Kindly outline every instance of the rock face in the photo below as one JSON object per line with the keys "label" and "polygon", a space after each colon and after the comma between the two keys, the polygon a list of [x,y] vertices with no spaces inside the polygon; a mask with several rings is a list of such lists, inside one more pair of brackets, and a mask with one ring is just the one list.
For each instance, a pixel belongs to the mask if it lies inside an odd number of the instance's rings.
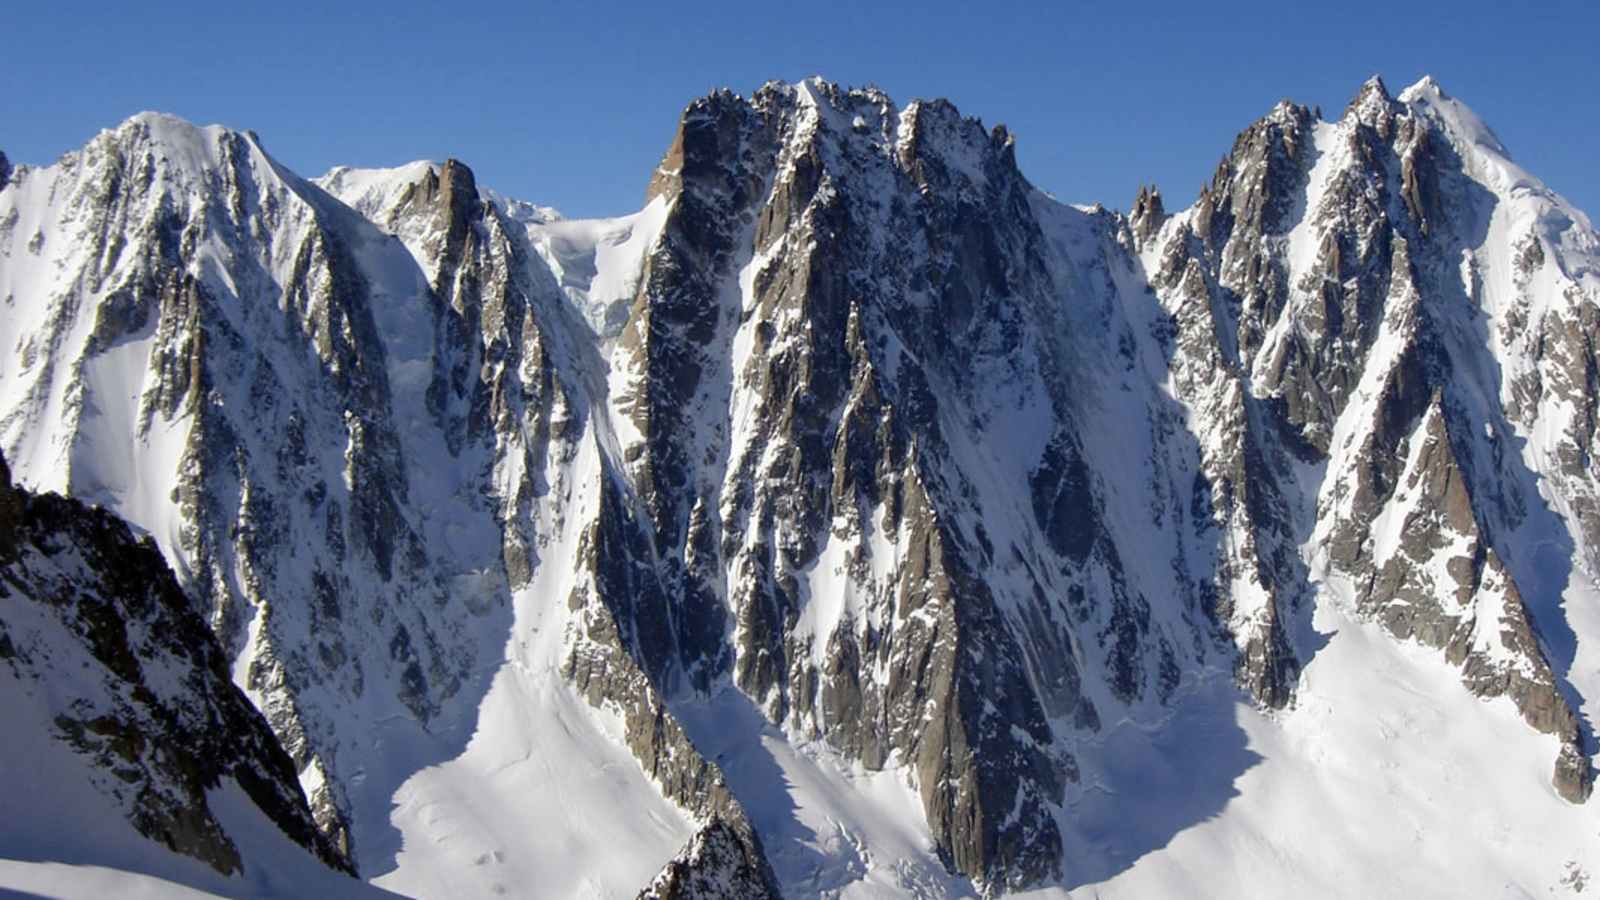
{"label": "rock face", "polygon": [[639,896],[640,900],[757,900],[780,897],[770,880],[770,875],[763,872],[765,860],[751,860],[746,852],[739,836],[733,828],[719,820],[714,820],[696,834],[688,846],[664,867],[662,871]]}
{"label": "rock face", "polygon": [[[1473,114],[1427,81],[1397,97],[1369,81],[1336,123],[1286,101],[1242,133],[1192,207],[1169,213],[1158,190],[1141,190],[1130,215],[1059,205],[1017,171],[1012,137],[935,100],[898,107],[881,93],[809,81],[691,103],[636,215],[581,223],[487,192],[459,161],[295,178],[244,135],[141,115],[47,169],[22,168],[0,192],[0,305],[19,365],[0,368],[0,439],[24,482],[102,501],[152,534],[300,771],[322,832],[354,856],[389,824],[356,813],[390,801],[364,778],[363,743],[379,727],[444,734],[482,698],[481,673],[501,665],[554,671],[593,706],[613,712],[644,773],[702,830],[650,890],[673,897],[714,884],[804,891],[811,873],[769,851],[747,783],[731,776],[703,712],[730,697],[757,709],[768,734],[908,788],[942,869],[991,894],[1064,879],[1073,804],[1108,723],[1162,723],[1219,676],[1266,710],[1288,709],[1319,644],[1312,611],[1342,601],[1398,639],[1433,647],[1476,695],[1507,698],[1551,744],[1554,789],[1574,803],[1590,795],[1592,739],[1563,596],[1593,582],[1600,532],[1595,423],[1600,242],[1580,214],[1517,168]],[[533,613],[560,637],[530,658]]]}
{"label": "rock face", "polygon": [[[1559,589],[1545,582],[1546,600],[1530,604],[1522,585],[1539,578],[1536,544],[1566,497],[1546,501],[1532,487],[1529,457],[1507,451],[1512,434],[1574,433],[1558,411],[1544,427],[1518,403],[1516,380],[1486,381],[1485,372],[1522,370],[1525,384],[1541,383],[1539,355],[1502,323],[1531,301],[1528,283],[1547,243],[1592,245],[1592,236],[1548,229],[1570,207],[1543,190],[1513,213],[1499,196],[1520,175],[1476,117],[1427,81],[1395,100],[1376,78],[1365,85],[1337,124],[1316,123],[1304,108],[1284,104],[1241,137],[1189,221],[1167,231],[1162,268],[1212,263],[1204,294],[1226,328],[1215,343],[1235,348],[1231,366],[1245,382],[1247,399],[1261,406],[1257,441],[1322,469],[1319,483],[1257,478],[1280,496],[1285,489],[1316,500],[1314,519],[1305,531],[1325,564],[1354,585],[1358,607],[1397,636],[1439,648],[1480,696],[1509,695],[1531,726],[1557,736],[1563,745],[1553,781],[1561,795],[1580,803],[1592,786],[1590,769],[1566,762],[1585,755],[1586,739],[1534,619],[1543,612],[1546,629],[1560,629]],[[1580,263],[1577,278],[1538,294],[1552,323],[1585,308],[1597,285]],[[1544,471],[1546,454],[1572,458],[1570,437],[1538,445],[1530,463]],[[1273,553],[1274,585],[1291,578],[1298,561],[1285,551]],[[1529,232],[1505,234],[1506,220],[1532,216]],[[1524,256],[1507,266],[1493,258],[1518,246]],[[1273,513],[1258,518],[1272,529],[1294,517]],[[1575,500],[1590,489],[1565,479]],[[1572,480],[1575,468],[1550,472]],[[1581,407],[1580,391],[1563,394]]]}
{"label": "rock face", "polygon": [[[8,468],[0,459],[0,681],[10,696],[8,729],[49,735],[63,752],[81,755],[97,772],[93,788],[142,835],[232,876],[245,865],[234,839],[212,811],[207,795],[227,782],[235,783],[274,825],[330,868],[354,873],[336,846],[317,828],[291,762],[265,720],[231,681],[227,658],[206,623],[195,612],[153,543],[135,540],[126,525],[111,514],[56,495],[35,496],[11,486]],[[13,772],[20,760],[9,757],[0,763]]]}
{"label": "rock face", "polygon": [[[776,722],[833,743],[875,768],[894,756],[914,766],[926,813],[950,865],[964,872],[1019,885],[1054,874],[1055,826],[1046,804],[1059,800],[1070,757],[1047,750],[1049,730],[1000,605],[976,568],[974,536],[959,530],[975,511],[957,499],[973,488],[946,481],[942,402],[961,401],[915,361],[950,351],[947,316],[1021,334],[1022,322],[982,324],[1006,297],[999,230],[1014,227],[990,207],[1026,208],[1026,193],[1003,133],[986,134],[942,104],[896,112],[884,97],[809,85],[766,88],[749,101],[718,94],[690,108],[673,148],[673,173],[651,187],[670,209],[612,356],[611,413],[625,425],[621,460],[637,518],[616,517],[616,544],[663,560],[644,581],[601,580],[597,597],[632,626],[637,654],[654,683],[699,688],[727,676]],[[849,599],[814,573],[851,570]],[[916,298],[931,281],[949,282],[951,296]],[[841,192],[836,178],[863,183],[860,193]],[[971,184],[960,166],[972,166],[988,180]],[[869,120],[865,139],[846,121]],[[907,348],[889,355],[893,335]],[[912,243],[878,248],[874,239]],[[922,195],[929,178],[945,182]]]}

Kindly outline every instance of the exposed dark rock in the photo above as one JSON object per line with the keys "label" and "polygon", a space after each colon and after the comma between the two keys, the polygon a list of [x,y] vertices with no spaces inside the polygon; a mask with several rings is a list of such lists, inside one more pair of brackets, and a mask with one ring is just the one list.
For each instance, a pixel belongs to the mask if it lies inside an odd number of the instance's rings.
{"label": "exposed dark rock", "polygon": [[1129,216],[1130,225],[1141,242],[1149,240],[1160,228],[1166,218],[1166,214],[1159,189],[1153,186],[1148,187],[1141,185]]}
{"label": "exposed dark rock", "polygon": [[25,503],[25,495],[12,485],[10,470],[3,456],[0,456],[0,562],[8,561],[14,557],[21,527]]}
{"label": "exposed dark rock", "polygon": [[719,819],[714,819],[696,833],[689,843],[639,895],[639,900],[774,900],[781,896],[762,869],[752,866],[737,831]]}
{"label": "exposed dark rock", "polygon": [[1589,758],[1576,743],[1565,743],[1557,760],[1553,779],[1553,783],[1557,791],[1563,798],[1572,803],[1584,803],[1589,799],[1593,791],[1595,772]]}
{"label": "exposed dark rock", "polygon": [[[231,778],[284,834],[331,867],[354,874],[350,862],[317,828],[291,762],[262,716],[231,682],[227,658],[206,624],[194,611],[152,541],[136,541],[126,525],[109,513],[51,494],[36,496],[12,489],[6,476],[0,494],[0,541],[0,597],[0,632],[9,650],[0,660],[23,685],[48,683],[62,712],[50,723],[11,722],[15,728],[48,727],[63,745],[115,777],[97,784],[139,832],[177,852],[202,860],[223,874],[238,873],[245,863],[235,843],[210,811],[206,793]],[[26,630],[3,613],[6,604],[33,604],[47,611],[49,635]],[[55,671],[81,655],[84,660],[69,673]]]}

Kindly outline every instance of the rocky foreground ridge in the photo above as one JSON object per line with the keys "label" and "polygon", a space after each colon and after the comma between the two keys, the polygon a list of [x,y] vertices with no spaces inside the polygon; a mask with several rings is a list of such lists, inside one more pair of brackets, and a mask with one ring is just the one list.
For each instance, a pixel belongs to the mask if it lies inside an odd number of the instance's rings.
{"label": "rocky foreground ridge", "polygon": [[[13,486],[4,459],[0,458],[0,645],[0,673],[8,694],[8,728],[17,731],[12,750],[28,747],[21,735],[48,738],[56,753],[77,754],[90,764],[93,791],[140,834],[229,876],[244,869],[239,847],[211,809],[209,795],[230,781],[278,829],[328,867],[352,875],[352,866],[316,827],[292,763],[265,720],[231,680],[225,655],[151,542],[136,540],[127,525],[106,511],[52,494],[35,495]],[[50,772],[17,770],[10,778],[49,778]],[[27,793],[14,783],[13,800]],[[19,761],[8,752],[8,769]]]}

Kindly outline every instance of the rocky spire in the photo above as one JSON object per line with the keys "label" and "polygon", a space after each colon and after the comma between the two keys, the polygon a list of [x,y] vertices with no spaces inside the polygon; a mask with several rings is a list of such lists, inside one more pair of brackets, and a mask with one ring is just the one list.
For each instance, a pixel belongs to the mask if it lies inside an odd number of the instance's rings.
{"label": "rocky spire", "polygon": [[12,169],[8,159],[4,153],[0,151],[0,189],[5,188],[9,182]]}
{"label": "rocky spire", "polygon": [[720,819],[714,819],[697,832],[686,847],[667,864],[652,882],[639,895],[639,900],[762,900],[777,900],[781,895],[764,860],[751,858],[736,829]]}
{"label": "rocky spire", "polygon": [[477,191],[474,174],[468,166],[457,159],[449,158],[444,163],[439,172],[440,198],[443,205],[452,211],[452,218],[460,218],[465,216],[477,202]]}
{"label": "rocky spire", "polygon": [[1381,75],[1375,74],[1362,84],[1349,106],[1353,107],[1371,100],[1383,102],[1391,101],[1392,97]]}
{"label": "rocky spire", "polygon": [[457,255],[462,241],[479,206],[478,193],[473,172],[467,165],[453,158],[446,160],[437,173],[430,172],[425,185],[427,199],[434,204],[443,221],[447,256]]}
{"label": "rocky spire", "polygon": [[1355,119],[1376,129],[1381,137],[1387,139],[1395,111],[1395,102],[1380,75],[1374,75],[1365,82],[1347,106],[1344,115]]}
{"label": "rocky spire", "polygon": [[1158,232],[1166,217],[1161,194],[1158,187],[1141,185],[1134,202],[1130,217],[1130,224],[1142,243]]}

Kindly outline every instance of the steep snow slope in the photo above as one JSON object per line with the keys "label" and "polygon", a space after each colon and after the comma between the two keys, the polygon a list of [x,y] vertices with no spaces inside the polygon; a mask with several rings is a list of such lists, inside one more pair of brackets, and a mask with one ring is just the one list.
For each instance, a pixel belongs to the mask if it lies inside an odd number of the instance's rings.
{"label": "steep snow slope", "polygon": [[[399,839],[392,872],[369,867],[376,884],[410,896],[494,896],[527,892],[535,885],[540,896],[586,898],[631,896],[693,835],[694,820],[660,794],[625,745],[622,718],[616,711],[591,708],[562,676],[559,666],[570,618],[565,604],[541,601],[570,594],[575,575],[568,569],[544,565],[532,583],[514,593],[514,637],[476,714],[478,726],[461,754],[410,776],[394,795],[392,810],[373,810],[374,816],[387,812]],[[596,500],[595,480],[582,474],[593,465],[594,448],[581,449],[571,493],[550,502],[565,510],[568,522],[577,523]],[[576,526],[539,549],[544,558],[563,561],[578,554]]]}
{"label": "steep snow slope", "polygon": [[[1354,616],[1348,590],[1327,589],[1315,620],[1329,640],[1305,669],[1293,709],[1267,715],[1225,692],[1194,698],[1156,729],[1124,724],[1107,732],[1099,772],[1086,773],[1085,783],[1099,782],[1066,811],[1069,897],[1225,896],[1411,897],[1565,895],[1592,875],[1600,864],[1593,840],[1600,830],[1592,805],[1568,805],[1549,788],[1550,740],[1528,729],[1507,700],[1478,700],[1462,689],[1455,670],[1424,647],[1396,645],[1388,634]],[[1060,896],[1058,891],[1038,891],[1024,896]]]}
{"label": "steep snow slope", "polygon": [[1520,558],[1513,561],[1519,580],[1527,581],[1542,638],[1591,732],[1600,696],[1600,604],[1596,602],[1597,549],[1594,487],[1576,458],[1593,439],[1586,421],[1596,400],[1592,375],[1575,382],[1573,365],[1585,365],[1572,344],[1585,342],[1600,300],[1600,240],[1587,217],[1514,163],[1490,130],[1460,101],[1448,96],[1429,78],[1403,92],[1400,98],[1439,125],[1465,163],[1467,177],[1483,188],[1476,214],[1483,240],[1462,255],[1462,278],[1487,322],[1476,338],[1486,344],[1498,367],[1499,394],[1484,399],[1512,410],[1513,442],[1528,473],[1536,474],[1538,495],[1549,507],[1530,516],[1519,528]]}

